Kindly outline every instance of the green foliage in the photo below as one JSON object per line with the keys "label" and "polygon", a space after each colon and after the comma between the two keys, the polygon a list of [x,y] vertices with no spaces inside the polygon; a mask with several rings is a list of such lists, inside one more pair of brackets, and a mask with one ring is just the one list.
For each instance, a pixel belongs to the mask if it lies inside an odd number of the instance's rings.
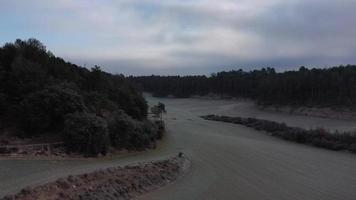
{"label": "green foliage", "polygon": [[64,140],[66,144],[68,152],[75,152],[82,153],[87,156],[96,156],[99,154],[106,155],[109,145],[109,139],[107,125],[106,121],[102,118],[95,115],[82,112],[77,112],[72,114],[68,114],[66,117],[64,129]]}
{"label": "green foliage", "polygon": [[19,117],[21,126],[25,132],[30,133],[31,135],[44,133],[46,131],[51,131],[60,130],[63,126],[64,120],[64,116],[67,114],[77,112],[82,112],[86,110],[86,108],[83,102],[82,96],[80,96],[76,90],[69,84],[64,83],[64,84],[55,85],[39,91],[32,93],[24,98],[19,107]]}
{"label": "green foliage", "polygon": [[46,76],[46,72],[42,69],[40,65],[32,62],[20,56],[15,58],[13,63],[11,65],[11,73],[7,73],[7,76],[4,81],[4,91],[10,95],[8,96],[18,99],[23,98],[25,95],[42,89],[45,84],[50,83],[50,80]]}
{"label": "green foliage", "polygon": [[202,116],[203,119],[210,120],[239,124],[256,129],[265,131],[274,136],[281,138],[285,140],[294,141],[298,143],[307,144],[327,149],[338,151],[343,150],[347,150],[351,152],[356,153],[356,133],[331,133],[323,129],[318,129],[306,130],[301,128],[293,127],[289,127],[285,124],[271,121],[253,118],[248,118],[234,117],[211,115]]}
{"label": "green foliage", "polygon": [[115,111],[109,119],[108,122],[109,133],[112,146],[116,148],[117,149],[123,149],[128,147],[131,135],[135,132],[136,127],[135,121],[129,116],[122,111],[120,109],[119,111]]}
{"label": "green foliage", "polygon": [[[21,129],[18,133],[25,137],[31,137],[39,135],[60,134],[64,131],[64,137],[69,151],[81,152],[91,156],[100,153],[105,153],[110,139],[105,123],[110,122],[112,142],[115,147],[122,148],[140,149],[148,147],[155,141],[151,140],[158,131],[152,131],[146,123],[147,113],[147,103],[134,84],[122,75],[113,75],[102,71],[100,67],[96,66],[90,70],[67,62],[49,52],[43,44],[36,39],[17,40],[13,43],[8,43],[0,48],[0,124],[10,128]],[[121,110],[119,116],[111,113],[116,110]],[[114,135],[113,130],[118,130]],[[109,118],[114,115],[114,119]]]}
{"label": "green foliage", "polygon": [[163,120],[157,120],[159,121],[155,121],[155,126],[156,126],[158,130],[157,129],[158,133],[157,131],[158,135],[157,133],[157,139],[162,139],[164,134],[165,128],[165,124]]}
{"label": "green foliage", "polygon": [[152,113],[154,118],[162,120],[162,114],[165,113],[166,113],[165,105],[163,103],[159,102],[158,104],[151,107],[151,113]]}
{"label": "green foliage", "polygon": [[[93,97],[90,93],[97,93],[96,97],[103,96],[100,102],[112,102],[117,108],[121,109],[134,118],[142,120],[147,116],[147,104],[142,95],[123,75],[113,75],[102,71],[98,65],[91,70],[74,65],[54,56],[54,55],[46,50],[45,46],[35,39],[30,39],[26,41],[18,40],[14,43],[6,43],[0,50],[0,80],[2,83],[0,86],[0,92],[6,94],[13,103],[19,103],[26,96],[31,93],[41,90],[50,85],[57,84],[61,82],[72,82],[80,91],[80,95],[84,96]],[[93,103],[90,98],[86,103]],[[97,105],[90,108],[98,109]],[[104,103],[104,107],[109,105]]]}
{"label": "green foliage", "polygon": [[107,97],[99,92],[91,91],[92,92],[88,92],[84,93],[84,98],[85,104],[89,111],[90,112],[95,113],[100,116],[104,116],[107,112],[110,112],[118,109],[118,105],[116,104]]}
{"label": "green foliage", "polygon": [[108,121],[109,133],[112,146],[118,149],[134,149],[139,150],[147,148],[150,148],[150,146],[158,137],[159,132],[158,127],[153,123],[147,120],[141,122],[135,120],[120,110],[113,113],[113,114]]}
{"label": "green foliage", "polygon": [[[0,87],[0,93],[7,97],[7,107],[12,109],[7,109],[7,113],[1,113],[6,116],[16,116],[18,113],[27,112],[31,113],[33,111],[27,111],[32,104],[36,104],[34,110],[39,113],[39,118],[44,117],[49,114],[46,105],[41,109],[42,104],[48,105],[52,103],[39,103],[33,102],[40,100],[40,96],[45,95],[49,87],[55,87],[63,82],[71,82],[77,90],[75,96],[81,96],[90,111],[98,114],[102,114],[108,110],[115,109],[121,109],[134,118],[141,120],[146,118],[147,114],[147,106],[146,102],[142,96],[126,78],[120,75],[113,75],[103,72],[98,65],[90,70],[66,62],[62,59],[56,57],[51,53],[47,51],[45,46],[36,39],[31,39],[24,41],[18,40],[14,43],[6,43],[0,50]],[[17,120],[9,121],[15,117],[8,117],[7,123],[12,123],[16,126],[22,126],[22,124],[17,124],[28,120],[21,121]],[[44,126],[46,127],[48,122],[45,119]],[[35,122],[41,119],[34,119]],[[66,101],[65,98],[60,100]],[[27,109],[26,111],[20,109]]]}
{"label": "green foliage", "polygon": [[144,90],[153,93],[153,95],[161,97],[171,95],[178,97],[188,97],[194,95],[207,95],[212,93],[217,95],[235,97],[251,98],[264,105],[280,105],[303,106],[321,106],[328,107],[332,106],[343,107],[356,107],[356,65],[349,65],[336,67],[319,69],[308,69],[302,66],[299,70],[276,73],[273,68],[264,68],[260,70],[255,70],[247,72],[241,70],[225,72],[221,72],[214,74],[210,77],[202,76],[153,76],[131,77],[131,79],[141,85]]}

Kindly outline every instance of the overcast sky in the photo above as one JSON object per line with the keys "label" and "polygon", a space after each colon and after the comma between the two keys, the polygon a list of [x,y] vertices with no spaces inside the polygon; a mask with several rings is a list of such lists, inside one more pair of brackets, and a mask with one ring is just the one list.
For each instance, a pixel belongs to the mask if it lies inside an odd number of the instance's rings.
{"label": "overcast sky", "polygon": [[39,39],[55,54],[77,64],[89,66],[97,64],[108,72],[139,75],[148,74],[207,74],[217,71],[242,68],[247,70],[264,67],[274,67],[278,70],[293,69],[302,65],[320,67],[356,63],[356,0],[159,0],[41,0],[0,0],[0,43],[13,42],[16,38],[25,39],[32,37]]}

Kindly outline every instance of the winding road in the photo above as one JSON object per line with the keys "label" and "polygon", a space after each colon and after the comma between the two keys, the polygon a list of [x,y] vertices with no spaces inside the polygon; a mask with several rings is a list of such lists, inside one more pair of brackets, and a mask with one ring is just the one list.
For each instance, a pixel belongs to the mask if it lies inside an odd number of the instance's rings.
{"label": "winding road", "polygon": [[233,124],[203,120],[198,116],[206,114],[220,114],[247,117],[255,117],[284,122],[292,126],[298,126],[306,128],[321,127],[331,130],[349,130],[356,129],[356,122],[308,117],[261,111],[254,107],[251,103],[240,101],[192,99],[160,99],[148,97],[150,104],[160,101],[166,104],[167,114],[165,118],[167,125],[167,134],[164,140],[157,150],[131,155],[102,160],[72,161],[40,161],[0,160],[0,196],[15,192],[26,186],[40,184],[66,175],[83,173],[106,167],[168,157],[182,151],[190,157],[193,163],[191,171],[177,182],[137,198],[143,200],[156,200],[163,199],[178,200],[193,199],[200,200],[231,199],[254,200],[269,199],[273,200],[278,199],[328,200],[329,199],[352,200],[356,199],[356,155],[343,152],[335,152],[281,140],[243,126]]}

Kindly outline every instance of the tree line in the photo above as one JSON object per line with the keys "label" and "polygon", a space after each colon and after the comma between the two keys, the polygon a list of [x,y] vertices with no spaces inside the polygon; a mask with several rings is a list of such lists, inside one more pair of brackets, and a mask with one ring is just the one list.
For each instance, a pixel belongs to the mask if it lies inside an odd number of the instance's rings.
{"label": "tree line", "polygon": [[189,97],[193,95],[203,95],[214,94],[222,96],[250,98],[263,105],[280,105],[303,106],[317,106],[328,107],[332,106],[341,107],[355,107],[356,101],[356,65],[348,65],[319,69],[315,68],[309,69],[305,67],[300,67],[299,70],[280,72],[276,72],[274,68],[263,68],[259,70],[246,71],[240,70],[227,71],[219,72],[210,76],[157,76],[153,75],[151,76],[129,77],[134,81],[144,90],[151,93],[155,96],[160,97],[171,95],[175,97]]}
{"label": "tree line", "polygon": [[159,133],[157,125],[147,120],[147,103],[142,95],[133,84],[122,75],[112,75],[101,70],[99,66],[95,66],[90,70],[65,61],[61,58],[55,56],[39,41],[35,39],[22,40],[18,39],[13,43],[7,43],[0,48],[0,135],[8,134],[26,138],[41,136],[60,138],[65,141],[68,152],[78,152],[90,155],[105,154],[110,146],[120,149],[140,149],[152,146],[157,138]]}

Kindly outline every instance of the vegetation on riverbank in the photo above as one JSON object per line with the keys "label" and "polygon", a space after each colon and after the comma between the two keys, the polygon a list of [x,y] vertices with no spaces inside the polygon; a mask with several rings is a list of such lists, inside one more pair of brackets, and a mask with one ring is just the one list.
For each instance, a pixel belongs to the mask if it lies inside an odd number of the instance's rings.
{"label": "vegetation on riverbank", "polygon": [[[90,156],[95,156],[101,153],[105,155],[109,148],[139,150],[152,147],[161,134],[157,125],[147,119],[148,106],[141,93],[137,91],[135,86],[122,75],[112,75],[101,70],[99,66],[94,66],[91,70],[69,63],[60,58],[53,55],[42,43],[35,39],[30,39],[23,41],[18,39],[13,43],[6,43],[0,50],[0,136],[6,134],[23,138],[32,138],[42,136],[49,138],[58,138],[65,141],[67,151],[80,153]],[[0,141],[4,145],[12,141]]]}
{"label": "vegetation on riverbank", "polygon": [[201,118],[208,120],[218,121],[230,123],[238,124],[253,128],[257,130],[265,131],[273,136],[281,138],[285,140],[292,141],[303,144],[305,144],[327,149],[338,151],[343,150],[347,150],[353,153],[356,153],[356,133],[332,133],[327,131],[323,129],[317,129],[307,130],[300,128],[294,127],[290,127],[283,123],[281,123],[265,120],[253,118],[247,118],[235,117],[212,115],[208,115],[204,116],[201,116]]}
{"label": "vegetation on riverbank", "polygon": [[317,68],[309,69],[301,66],[299,70],[291,71],[277,72],[272,68],[264,68],[260,70],[246,71],[241,70],[215,73],[209,77],[205,76],[151,76],[131,77],[131,79],[140,84],[143,90],[150,92],[155,96],[160,97],[171,95],[175,97],[189,97],[194,95],[203,96],[213,94],[223,96],[249,98],[254,100],[261,105],[285,105],[297,107],[299,106],[316,107],[324,107],[347,108],[355,108],[356,104],[356,65],[348,65],[329,68],[315,69]]}
{"label": "vegetation on riverbank", "polygon": [[107,199],[132,199],[138,195],[143,194],[173,182],[188,170],[190,166],[190,161],[187,157],[180,155],[166,160],[144,163],[123,167],[114,167],[85,174],[65,177],[49,183],[35,187],[22,189],[19,193],[0,198],[2,200],[40,200],[38,199],[55,200],[59,199],[64,200],[80,200],[84,199],[88,200]]}

